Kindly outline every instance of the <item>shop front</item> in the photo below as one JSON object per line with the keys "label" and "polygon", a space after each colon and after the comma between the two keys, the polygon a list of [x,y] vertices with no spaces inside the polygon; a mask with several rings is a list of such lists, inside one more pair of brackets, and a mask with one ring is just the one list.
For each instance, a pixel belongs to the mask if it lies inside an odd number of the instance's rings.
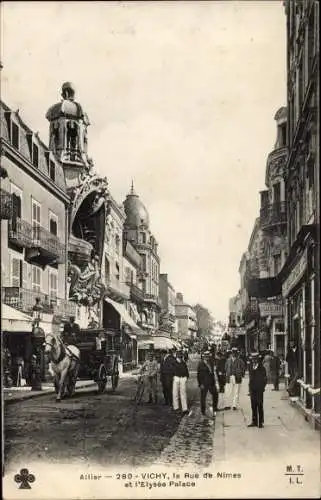
{"label": "shop front", "polygon": [[[282,285],[283,296],[286,300],[286,325],[287,354],[293,348],[296,353],[296,379],[292,395],[298,396],[305,408],[320,412],[320,398],[318,391],[320,392],[320,342],[318,337],[320,333],[318,328],[320,311],[317,297],[318,293],[317,281],[318,275],[315,268],[316,256],[316,246],[311,239],[307,238],[306,244],[294,261]],[[291,369],[288,362],[288,373]]]}

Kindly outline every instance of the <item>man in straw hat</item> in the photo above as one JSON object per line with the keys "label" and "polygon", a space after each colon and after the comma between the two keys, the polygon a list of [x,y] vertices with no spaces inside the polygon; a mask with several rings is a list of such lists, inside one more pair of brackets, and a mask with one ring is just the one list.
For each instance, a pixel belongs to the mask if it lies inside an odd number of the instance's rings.
{"label": "man in straw hat", "polygon": [[250,365],[249,372],[249,388],[251,401],[252,417],[252,421],[247,427],[256,427],[263,428],[264,424],[264,418],[263,399],[266,383],[267,385],[267,378],[266,371],[263,365],[258,353],[251,353],[251,359],[252,361]]}
{"label": "man in straw hat", "polygon": [[[231,351],[231,356],[227,359],[225,368],[226,374],[226,382],[228,385],[227,397],[232,403],[233,410],[236,410],[239,401],[239,397],[243,376],[244,378],[246,368],[244,362],[239,358],[238,353],[238,348],[233,347]],[[230,410],[231,406],[230,405],[225,408]]]}
{"label": "man in straw hat", "polygon": [[187,401],[187,393],[186,389],[187,381],[189,377],[189,373],[187,365],[183,358],[183,354],[181,350],[176,351],[176,361],[174,365],[173,376],[173,408],[175,411],[179,411],[179,403],[181,403],[181,408],[184,415],[188,414]]}

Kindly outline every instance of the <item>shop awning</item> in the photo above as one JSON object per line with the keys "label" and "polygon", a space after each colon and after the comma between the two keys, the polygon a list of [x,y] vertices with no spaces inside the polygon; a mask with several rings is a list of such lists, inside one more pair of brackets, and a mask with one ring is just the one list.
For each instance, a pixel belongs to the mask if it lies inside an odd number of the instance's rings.
{"label": "shop awning", "polygon": [[275,297],[281,295],[282,291],[281,283],[278,276],[270,278],[265,278],[249,279],[247,286],[247,291],[250,297],[264,298]]}
{"label": "shop awning", "polygon": [[177,342],[173,340],[166,337],[154,336],[148,340],[144,340],[138,341],[138,349],[147,349],[152,343],[155,350],[167,350],[175,348],[178,349],[180,348],[180,344]]}
{"label": "shop awning", "polygon": [[5,304],[1,304],[1,327],[2,331],[23,332],[31,333],[32,329],[32,318],[18,310],[9,306]]}
{"label": "shop awning", "polygon": [[135,333],[139,333],[140,331],[139,327],[131,317],[124,305],[117,302],[113,300],[108,297],[105,297],[105,301],[113,306],[120,316],[123,322],[129,326],[133,331]]}

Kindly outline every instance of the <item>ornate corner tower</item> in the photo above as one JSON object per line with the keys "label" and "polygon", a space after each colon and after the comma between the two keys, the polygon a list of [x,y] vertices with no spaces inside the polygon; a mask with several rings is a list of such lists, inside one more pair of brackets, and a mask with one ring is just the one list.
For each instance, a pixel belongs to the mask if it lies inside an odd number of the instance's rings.
{"label": "ornate corner tower", "polygon": [[50,123],[50,147],[54,154],[61,163],[63,167],[67,189],[71,201],[69,212],[69,234],[68,255],[69,267],[68,271],[69,279],[69,299],[91,308],[99,303],[105,291],[100,279],[106,219],[109,209],[109,195],[107,179],[97,176],[94,172],[93,164],[87,153],[88,142],[87,137],[88,118],[81,105],[75,101],[75,91],[73,85],[69,82],[62,84],[62,100],[49,108],[46,117]]}

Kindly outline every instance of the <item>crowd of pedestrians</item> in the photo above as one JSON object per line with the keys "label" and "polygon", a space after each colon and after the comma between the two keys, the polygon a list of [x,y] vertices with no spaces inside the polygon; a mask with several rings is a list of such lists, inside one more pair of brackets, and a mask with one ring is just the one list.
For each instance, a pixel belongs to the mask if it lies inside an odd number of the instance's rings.
{"label": "crowd of pedestrians", "polygon": [[[260,353],[255,352],[248,356],[242,351],[241,352],[235,347],[224,352],[213,347],[212,349],[202,352],[197,368],[197,378],[200,394],[200,407],[202,416],[206,418],[208,416],[215,417],[217,411],[230,410],[236,411],[239,407],[239,400],[242,384],[247,370],[249,379],[248,390],[252,412],[252,419],[248,426],[262,428],[264,424],[264,393],[267,384],[273,384],[273,390],[279,390],[280,377],[284,374],[284,361],[271,351]],[[188,356],[187,352],[171,350],[167,352],[163,350],[158,361],[154,352],[150,353],[140,370],[140,376],[145,376],[148,399],[148,403],[157,403],[157,379],[158,375],[161,383],[164,399],[164,403],[177,412],[181,411],[183,415],[188,414],[187,382],[189,377],[187,362]],[[207,407],[207,396],[211,397],[211,406]]]}

